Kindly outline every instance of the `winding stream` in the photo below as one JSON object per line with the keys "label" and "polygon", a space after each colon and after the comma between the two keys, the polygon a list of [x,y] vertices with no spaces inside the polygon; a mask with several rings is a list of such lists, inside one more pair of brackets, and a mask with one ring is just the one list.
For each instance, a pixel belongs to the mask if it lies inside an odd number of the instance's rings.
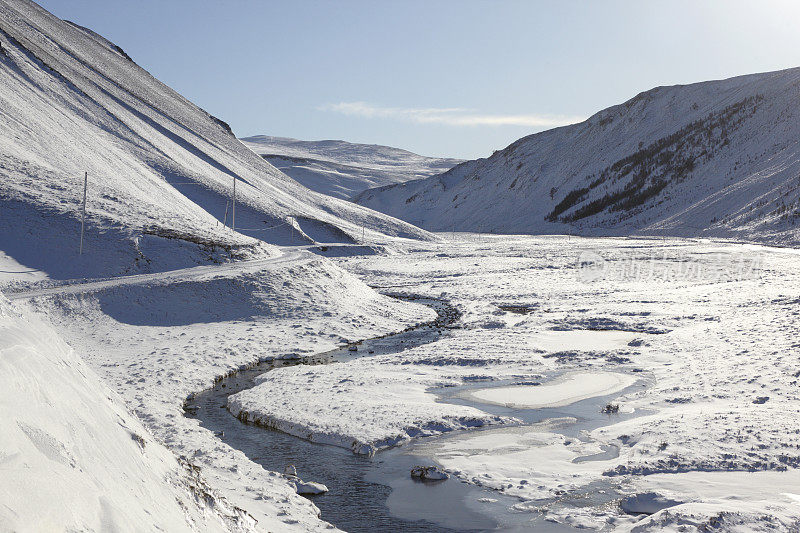
{"label": "winding stream", "polygon": [[[388,466],[381,453],[371,458],[338,447],[314,443],[280,432],[244,424],[225,409],[228,396],[253,387],[255,377],[278,367],[301,364],[329,364],[347,361],[356,357],[392,353],[439,340],[460,317],[460,312],[446,302],[412,296],[393,295],[398,298],[428,305],[437,312],[437,319],[391,335],[362,341],[354,352],[347,346],[311,357],[292,360],[277,359],[263,362],[217,381],[215,386],[186,399],[185,416],[199,419],[202,426],[212,431],[223,441],[246,454],[250,459],[269,470],[282,472],[286,464],[294,464],[301,478],[326,484],[329,493],[310,497],[320,509],[325,520],[349,532],[368,531],[450,532],[455,530],[424,519],[401,518],[391,513],[386,503],[392,491],[391,487],[376,480],[384,476],[375,474]],[[425,495],[436,491],[438,501],[453,500],[446,507],[465,517],[452,525],[460,530],[492,528],[493,524],[475,512],[458,503],[458,496],[466,490],[455,479],[448,482],[423,486]],[[441,485],[453,486],[456,490],[442,490]],[[396,461],[387,470],[398,470]],[[404,467],[404,478],[409,476]]]}
{"label": "winding stream", "polygon": [[[310,357],[292,360],[269,360],[239,371],[217,381],[214,387],[187,398],[185,405],[185,415],[199,420],[202,426],[214,432],[220,439],[269,470],[282,472],[286,465],[294,464],[301,479],[323,483],[330,489],[328,493],[310,497],[320,509],[323,519],[344,530],[352,532],[375,531],[441,532],[527,529],[534,525],[544,531],[573,531],[568,528],[542,521],[531,523],[531,514],[507,512],[518,500],[489,489],[463,483],[454,478],[441,482],[429,483],[413,481],[408,474],[414,464],[433,464],[425,450],[442,437],[423,439],[424,444],[411,443],[378,453],[373,457],[355,454],[343,448],[314,443],[277,431],[244,424],[226,410],[227,397],[254,386],[254,377],[278,367],[301,364],[334,364],[369,355],[391,354],[438,340],[455,328],[461,312],[447,302],[422,297],[393,295],[398,298],[428,305],[437,311],[437,319],[391,335],[362,341],[354,352],[351,345]],[[439,390],[441,401],[468,403],[486,411],[515,416],[530,424],[556,417],[569,416],[579,420],[558,431],[575,435],[581,430],[608,423],[607,416],[598,416],[598,397],[556,409],[514,409],[473,403],[456,396],[458,390]],[[604,485],[589,488],[588,496],[600,494],[605,502],[617,494]],[[582,461],[612,458],[616,450],[610,449],[596,457],[581,457]],[[596,496],[585,501],[597,503]],[[458,438],[457,434],[445,438]]]}

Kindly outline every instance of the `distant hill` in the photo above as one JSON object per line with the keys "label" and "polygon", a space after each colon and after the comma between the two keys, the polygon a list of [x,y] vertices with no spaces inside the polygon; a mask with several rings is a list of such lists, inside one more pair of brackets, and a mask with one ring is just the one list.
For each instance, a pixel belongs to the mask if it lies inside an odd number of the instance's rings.
{"label": "distant hill", "polygon": [[431,230],[456,230],[530,234],[574,232],[590,235],[635,234],[729,237],[781,243],[797,243],[800,193],[800,68],[687,85],[654,88],[624,103],[601,111],[584,122],[524,137],[486,159],[468,161],[443,174],[420,180],[368,190],[353,200]]}
{"label": "distant hill", "polygon": [[450,169],[463,160],[421,156],[405,150],[386,146],[350,143],[338,140],[304,141],[289,138],[260,135],[241,139],[244,144],[280,170],[308,188],[329,195],[347,199],[366,189],[428,177]]}

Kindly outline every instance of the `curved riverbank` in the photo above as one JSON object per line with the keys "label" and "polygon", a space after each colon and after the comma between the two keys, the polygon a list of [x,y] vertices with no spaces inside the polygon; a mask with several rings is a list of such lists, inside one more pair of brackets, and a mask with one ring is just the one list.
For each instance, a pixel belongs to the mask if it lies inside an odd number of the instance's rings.
{"label": "curved riverbank", "polygon": [[[291,359],[274,359],[253,364],[218,378],[212,388],[192,395],[186,399],[184,410],[186,417],[198,419],[202,426],[215,433],[220,440],[244,453],[252,460],[272,472],[281,472],[287,464],[293,464],[300,476],[323,483],[330,489],[329,493],[310,498],[321,509],[323,519],[347,531],[371,531],[375,530],[446,533],[454,530],[427,520],[400,518],[393,515],[385,503],[393,489],[375,479],[375,470],[385,466],[383,459],[354,454],[345,448],[315,443],[284,432],[245,424],[226,410],[227,397],[240,391],[253,387],[255,378],[275,368],[297,365],[315,365],[342,362],[363,356],[393,353],[398,345],[407,348],[438,340],[459,320],[460,312],[447,302],[414,296],[393,294],[398,298],[430,305],[438,314],[434,320],[410,327],[400,332],[352,343],[314,356]],[[470,524],[477,524],[480,529],[493,527],[493,523],[465,506],[459,507],[454,502],[451,506],[464,520],[454,524],[458,530],[470,530]],[[450,480],[448,492],[456,499],[468,489],[456,480]]]}
{"label": "curved riverbank", "polygon": [[[321,509],[322,518],[347,531],[370,531],[376,528],[410,531],[489,530],[498,527],[530,525],[531,513],[508,513],[520,503],[513,493],[508,494],[489,483],[468,479],[460,472],[446,482],[418,484],[409,479],[408,472],[412,465],[438,463],[448,467],[454,457],[442,454],[441,444],[448,446],[474,438],[495,440],[507,431],[517,434],[537,431],[546,434],[574,435],[587,428],[609,423],[612,419],[600,413],[597,403],[631,388],[634,379],[628,376],[623,387],[599,390],[588,397],[575,398],[573,402],[547,407],[500,406],[470,401],[468,389],[503,387],[504,382],[470,384],[460,391],[458,387],[430,391],[447,404],[468,404],[500,419],[516,421],[515,427],[447,433],[436,438],[417,440],[374,456],[352,454],[361,450],[343,442],[327,442],[339,446],[325,446],[299,427],[287,431],[279,424],[260,423],[248,426],[228,412],[229,397],[254,386],[257,377],[277,367],[293,365],[316,365],[342,362],[366,356],[388,355],[447,337],[461,314],[446,302],[425,298],[402,296],[407,299],[431,305],[438,312],[436,320],[394,334],[350,344],[313,357],[263,362],[220,379],[214,387],[187,400],[186,415],[198,418],[203,426],[215,432],[221,439],[270,471],[282,471],[287,464],[293,464],[301,477],[326,484],[331,492],[310,498]],[[608,502],[619,496],[612,480],[592,484],[588,501]],[[586,446],[587,452],[576,464],[612,459],[613,450],[593,452],[591,446]],[[567,376],[552,376],[556,385]]]}

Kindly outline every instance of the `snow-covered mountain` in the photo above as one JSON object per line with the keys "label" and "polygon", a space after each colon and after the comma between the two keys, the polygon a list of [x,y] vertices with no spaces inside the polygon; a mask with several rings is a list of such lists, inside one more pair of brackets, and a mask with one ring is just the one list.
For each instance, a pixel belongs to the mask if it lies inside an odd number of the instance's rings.
{"label": "snow-covered mountain", "polygon": [[241,139],[243,143],[283,172],[310,189],[336,197],[347,199],[367,189],[423,178],[442,173],[463,161],[455,159],[426,157],[401,149],[379,145],[350,143],[338,140],[305,141],[289,138],[260,135]]}
{"label": "snow-covered mountain", "polygon": [[643,93],[622,104],[603,110],[582,123],[558,128],[522,138],[488,158],[465,162],[442,175],[363,192],[354,201],[432,230],[463,230],[508,233],[559,233],[574,231],[586,234],[641,234],[732,237],[777,242],[797,242],[796,222],[800,215],[800,68],[743,76],[726,80],[658,88]]}
{"label": "snow-covered mountain", "polygon": [[[427,238],[424,231],[367,209],[308,190],[242,145],[224,122],[202,110],[140,68],[121,48],[88,29],[60,20],[29,0],[4,0],[0,2],[0,228],[0,248],[27,265],[62,270],[54,275],[113,274],[127,269],[164,268],[158,264],[181,254],[200,260],[270,254],[268,243],[354,242],[369,230],[392,236]],[[89,174],[87,237],[83,259],[77,257],[84,172]],[[236,234],[223,226],[231,221],[234,206],[228,204],[236,178]],[[61,257],[58,265],[43,265],[42,250]]]}

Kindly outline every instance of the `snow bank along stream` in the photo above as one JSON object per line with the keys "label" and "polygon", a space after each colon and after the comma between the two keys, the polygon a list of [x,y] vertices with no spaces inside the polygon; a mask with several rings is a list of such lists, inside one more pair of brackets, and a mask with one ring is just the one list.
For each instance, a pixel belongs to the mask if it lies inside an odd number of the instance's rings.
{"label": "snow bank along stream", "polygon": [[[469,405],[496,414],[500,418],[521,420],[523,425],[468,431],[454,431],[446,435],[413,441],[372,456],[355,454],[343,447],[316,443],[275,429],[285,427],[256,419],[253,425],[245,424],[228,412],[228,397],[254,386],[256,377],[275,368],[290,365],[314,365],[340,363],[359,357],[390,354],[439,340],[455,327],[460,315],[458,310],[444,301],[413,296],[395,296],[428,305],[437,311],[437,319],[396,334],[367,340],[310,357],[264,361],[218,380],[213,388],[189,397],[185,405],[186,416],[194,417],[229,445],[242,451],[252,460],[273,471],[283,471],[286,465],[294,464],[301,479],[324,483],[331,491],[311,498],[321,510],[322,518],[347,531],[399,530],[414,531],[485,530],[501,527],[530,527],[530,511],[516,515],[507,511],[518,503],[512,496],[498,493],[492,483],[474,479],[464,484],[456,477],[440,482],[421,482],[410,478],[409,472],[413,465],[439,463],[458,475],[458,460],[475,453],[478,448],[495,454],[514,453],[521,444],[545,455],[548,443],[525,440],[525,434],[533,430],[539,437],[551,435],[562,444],[565,438],[580,441],[581,431],[598,427],[609,421],[598,407],[614,396],[633,388],[637,378],[623,374],[607,372],[582,372],[553,376],[545,383],[478,383],[435,391],[442,402]],[[581,505],[595,505],[619,497],[610,480],[588,486]],[[574,461],[577,470],[583,469],[583,463],[616,457],[617,450],[612,447],[598,454],[589,454]],[[567,526],[538,521],[536,525],[546,530],[570,530]],[[584,332],[598,343],[607,332]],[[537,503],[543,505],[560,505],[550,498]]]}

